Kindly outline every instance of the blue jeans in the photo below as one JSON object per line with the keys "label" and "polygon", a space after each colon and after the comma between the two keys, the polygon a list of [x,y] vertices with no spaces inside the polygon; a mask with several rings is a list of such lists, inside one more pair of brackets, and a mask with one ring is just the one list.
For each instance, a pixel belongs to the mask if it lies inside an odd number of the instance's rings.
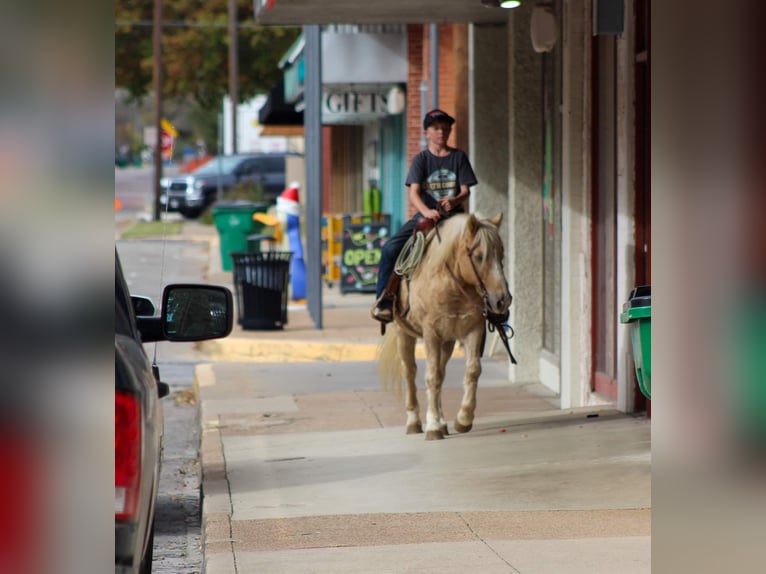
{"label": "blue jeans", "polygon": [[422,218],[421,214],[417,213],[414,217],[405,223],[385,244],[382,250],[378,273],[376,297],[379,298],[387,284],[392,273],[397,259],[403,247],[412,234],[418,219]]}

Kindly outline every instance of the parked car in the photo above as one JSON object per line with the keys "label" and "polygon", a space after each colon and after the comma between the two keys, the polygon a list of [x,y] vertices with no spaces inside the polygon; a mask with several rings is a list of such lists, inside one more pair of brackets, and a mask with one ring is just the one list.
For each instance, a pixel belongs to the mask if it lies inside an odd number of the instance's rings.
{"label": "parked car", "polygon": [[148,574],[152,567],[154,510],[157,496],[162,456],[163,422],[161,399],[169,393],[169,386],[159,380],[159,368],[152,364],[144,349],[143,343],[165,340],[172,341],[195,341],[225,337],[232,331],[232,293],[225,287],[190,284],[175,284],[164,287],[160,314],[156,317],[154,305],[148,298],[130,295],[119,259],[116,253],[115,376],[115,572],[121,574]]}
{"label": "parked car", "polygon": [[161,179],[161,188],[160,201],[163,206],[167,205],[167,210],[179,212],[188,218],[198,217],[207,207],[217,200],[219,184],[222,191],[226,191],[239,183],[255,183],[261,186],[263,193],[263,201],[274,202],[278,195],[286,188],[286,154],[241,154],[214,158],[188,174]]}

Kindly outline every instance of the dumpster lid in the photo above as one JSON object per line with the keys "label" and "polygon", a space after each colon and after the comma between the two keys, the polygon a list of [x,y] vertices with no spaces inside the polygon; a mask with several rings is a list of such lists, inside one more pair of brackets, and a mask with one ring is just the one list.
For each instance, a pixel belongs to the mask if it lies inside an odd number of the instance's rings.
{"label": "dumpster lid", "polygon": [[636,286],[631,292],[627,302],[625,302],[623,306],[623,311],[626,311],[632,308],[643,307],[651,307],[651,285]]}

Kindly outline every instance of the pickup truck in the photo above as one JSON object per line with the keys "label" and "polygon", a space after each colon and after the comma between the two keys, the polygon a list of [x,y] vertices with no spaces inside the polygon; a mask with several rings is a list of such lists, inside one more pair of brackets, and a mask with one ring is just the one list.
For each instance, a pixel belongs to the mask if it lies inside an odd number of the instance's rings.
{"label": "pickup truck", "polygon": [[195,341],[225,337],[232,331],[233,301],[231,292],[226,287],[192,284],[169,285],[164,288],[160,313],[156,317],[154,305],[149,299],[130,294],[116,252],[115,271],[116,287],[115,302],[115,572],[121,574],[149,574],[152,567],[154,510],[157,496],[162,456],[163,424],[161,398],[169,393],[168,385],[160,381],[158,368],[147,357],[143,344],[155,341]]}

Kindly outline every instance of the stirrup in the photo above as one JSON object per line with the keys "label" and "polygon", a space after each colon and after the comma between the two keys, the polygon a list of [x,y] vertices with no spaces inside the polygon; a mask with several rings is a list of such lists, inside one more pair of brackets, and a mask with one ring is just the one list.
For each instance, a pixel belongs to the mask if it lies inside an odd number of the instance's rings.
{"label": "stirrup", "polygon": [[380,299],[371,310],[371,314],[372,318],[384,324],[389,323],[393,321],[393,300],[391,307],[380,307]]}

